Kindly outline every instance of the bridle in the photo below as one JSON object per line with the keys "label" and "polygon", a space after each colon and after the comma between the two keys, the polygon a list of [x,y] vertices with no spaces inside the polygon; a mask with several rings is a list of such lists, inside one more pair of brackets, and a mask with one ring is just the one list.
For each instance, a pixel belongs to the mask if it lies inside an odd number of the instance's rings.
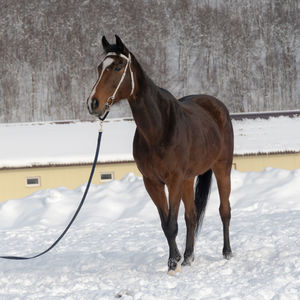
{"label": "bridle", "polygon": [[118,84],[113,94],[109,97],[107,99],[105,103],[105,109],[103,113],[98,115],[99,119],[102,120],[107,116],[110,110],[110,108],[113,104],[115,100],[115,97],[126,75],[127,69],[129,68],[131,80],[131,91],[130,96],[132,96],[134,91],[135,85],[134,81],[134,77],[133,72],[131,66],[131,57],[130,52],[128,56],[128,57],[123,54],[121,54],[119,55],[113,52],[109,52],[105,57],[106,58],[109,56],[119,56],[126,60],[126,65],[122,75]]}

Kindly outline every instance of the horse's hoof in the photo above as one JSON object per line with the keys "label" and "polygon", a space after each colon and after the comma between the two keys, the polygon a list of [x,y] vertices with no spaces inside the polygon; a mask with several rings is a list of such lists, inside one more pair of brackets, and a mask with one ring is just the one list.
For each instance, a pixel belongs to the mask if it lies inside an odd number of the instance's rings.
{"label": "horse's hoof", "polygon": [[194,255],[191,255],[191,256],[184,258],[184,260],[182,264],[182,266],[191,266],[194,260]]}
{"label": "horse's hoof", "polygon": [[177,272],[181,272],[181,260],[178,261],[174,259],[169,259],[168,264],[168,275],[174,276]]}
{"label": "horse's hoof", "polygon": [[168,273],[168,275],[174,276],[176,273],[181,272],[181,264],[182,263],[178,262],[176,267],[175,270],[169,268]]}
{"label": "horse's hoof", "polygon": [[233,257],[233,255],[231,251],[224,251],[223,254],[224,259],[229,260]]}

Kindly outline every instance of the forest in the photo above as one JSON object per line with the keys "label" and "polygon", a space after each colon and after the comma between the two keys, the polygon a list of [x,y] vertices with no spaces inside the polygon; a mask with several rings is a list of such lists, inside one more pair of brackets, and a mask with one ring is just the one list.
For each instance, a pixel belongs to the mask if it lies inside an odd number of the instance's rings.
{"label": "forest", "polygon": [[[167,89],[176,97],[197,93],[214,95],[225,103],[231,112],[292,110],[300,107],[300,46],[299,31],[300,33],[299,0],[176,0],[172,1],[152,0],[101,0],[0,0],[0,122],[26,122],[62,120],[90,120],[86,107],[86,100],[97,78],[97,67],[103,58],[101,39],[104,34],[113,43],[114,34],[118,34],[130,50],[137,58],[147,73],[157,85]],[[115,109],[113,116],[130,116],[129,106],[121,105]]]}

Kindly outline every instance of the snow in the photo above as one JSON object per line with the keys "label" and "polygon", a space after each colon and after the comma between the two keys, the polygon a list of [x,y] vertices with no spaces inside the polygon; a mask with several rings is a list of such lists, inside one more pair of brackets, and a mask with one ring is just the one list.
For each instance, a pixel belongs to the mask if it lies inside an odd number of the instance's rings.
{"label": "snow", "polygon": [[262,153],[291,152],[300,152],[300,117],[295,117],[293,118],[281,116],[282,117],[272,117],[268,119],[245,119],[240,121],[236,120],[233,120],[233,124],[235,141],[234,153],[240,155]]}
{"label": "snow", "polygon": [[[231,240],[234,257],[229,261],[222,259],[222,227],[218,212],[218,197],[216,185],[214,181],[206,215],[201,233],[196,244],[196,258],[193,266],[183,268],[181,273],[171,276],[167,275],[168,246],[161,229],[157,211],[145,190],[142,179],[130,173],[120,181],[112,181],[99,186],[92,185],[86,202],[73,226],[60,243],[50,252],[44,256],[30,261],[12,261],[0,260],[0,299],[154,299],[282,299],[295,300],[300,298],[300,200],[300,170],[291,171],[269,168],[262,172],[241,173],[232,171],[232,188],[231,201],[232,207]],[[83,185],[74,190],[69,190],[63,187],[41,191],[23,199],[10,200],[0,205],[0,255],[30,255],[46,249],[60,234],[77,207],[85,186]],[[184,249],[185,229],[183,210],[181,209],[179,223],[178,245],[181,251]]]}
{"label": "snow", "polygon": [[[0,138],[1,142],[0,153],[0,168],[21,167],[26,167],[42,165],[56,165],[79,164],[92,163],[97,139],[97,133],[99,126],[99,122],[72,122],[68,124],[47,123],[34,124],[0,124]],[[238,155],[264,153],[273,153],[290,151],[295,152],[300,152],[300,129],[300,117],[288,118],[290,117],[278,117],[267,119],[245,119],[241,121],[237,121],[233,120],[233,124],[235,137],[235,148],[234,153]],[[134,133],[136,126],[132,120],[117,119],[113,119],[104,123],[104,131],[101,146],[100,162],[133,161],[132,148],[132,144]]]}
{"label": "snow", "polygon": [[[72,122],[65,124],[49,123],[0,124],[0,138],[1,142],[0,155],[0,168],[41,166],[42,165],[54,165],[58,164],[62,165],[92,163],[96,146],[98,131],[100,127],[98,122]],[[136,127],[134,122],[119,119],[115,119],[104,123],[103,128],[105,134],[102,135],[100,162],[130,161],[133,160],[132,151],[132,144],[134,132]]]}

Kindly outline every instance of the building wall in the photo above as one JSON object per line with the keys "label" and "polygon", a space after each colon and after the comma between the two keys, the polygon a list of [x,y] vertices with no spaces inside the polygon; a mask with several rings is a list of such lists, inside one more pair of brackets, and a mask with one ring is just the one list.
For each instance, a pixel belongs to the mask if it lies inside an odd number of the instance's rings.
{"label": "building wall", "polygon": [[284,154],[280,154],[258,155],[234,156],[233,162],[233,169],[243,172],[252,171],[256,172],[263,171],[267,167],[280,168],[289,170],[300,169],[300,153],[286,153]]}
{"label": "building wall", "polygon": [[[75,166],[66,166],[44,167],[39,167],[16,169],[12,169],[0,170],[0,202],[6,201],[6,200],[24,197],[42,189],[55,188],[62,186],[73,189],[88,181],[91,169],[91,165],[79,165]],[[102,173],[113,173],[113,179],[119,180],[128,173],[132,172],[136,175],[141,175],[138,170],[134,162],[124,162],[126,163],[110,164],[101,164],[97,165],[92,182],[94,184],[102,184],[100,177]],[[40,177],[40,186],[26,186],[27,178],[35,178]]]}
{"label": "building wall", "polygon": [[[88,181],[91,169],[91,165],[78,165],[76,166],[36,167],[32,168],[12,169],[0,170],[0,202],[11,199],[22,198],[42,189],[55,188],[62,186],[73,189]],[[235,156],[233,162],[233,169],[243,172],[250,171],[261,171],[268,167],[279,168],[291,170],[296,169],[300,169],[300,153],[292,153],[289,154],[255,155],[249,156]],[[100,164],[96,167],[92,183],[95,184],[102,184],[100,177],[102,173],[108,174],[113,172],[113,179],[119,180],[131,171],[136,175],[141,176],[134,162],[126,162],[122,163]],[[26,178],[40,177],[40,186],[26,186]]]}

